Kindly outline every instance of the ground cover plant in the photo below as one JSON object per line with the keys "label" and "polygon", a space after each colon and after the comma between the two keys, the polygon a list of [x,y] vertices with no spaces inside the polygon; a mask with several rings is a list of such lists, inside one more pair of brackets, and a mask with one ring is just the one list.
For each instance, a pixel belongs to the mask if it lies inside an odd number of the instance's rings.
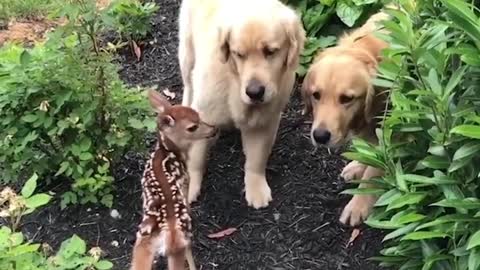
{"label": "ground cover plant", "polygon": [[141,152],[145,146],[143,140],[134,140],[155,128],[155,123],[151,117],[146,100],[140,92],[126,87],[118,78],[116,65],[112,63],[112,56],[107,47],[102,47],[100,36],[105,28],[104,18],[106,11],[98,11],[95,1],[77,0],[63,6],[58,15],[66,18],[68,23],[51,34],[47,42],[38,44],[30,50],[13,44],[4,46],[0,50],[0,125],[0,159],[2,163],[0,167],[1,183],[9,183],[20,180],[22,175],[36,172],[47,182],[63,179],[73,181],[72,190],[63,194],[62,204],[96,202],[111,206],[113,198],[111,192],[113,187],[112,167],[128,150]]}
{"label": "ground cover plant", "polygon": [[46,16],[51,12],[58,8],[64,1],[58,0],[14,0],[16,1],[8,0],[0,0],[0,22],[6,23],[12,19],[38,19],[42,17]]}
{"label": "ground cover plant", "polygon": [[19,195],[7,186],[0,191],[0,220],[4,221],[0,227],[0,268],[6,270],[25,270],[29,269],[48,270],[86,269],[93,270],[112,269],[112,263],[106,260],[101,260],[102,251],[98,247],[90,249],[87,254],[85,242],[76,235],[62,242],[62,243],[57,253],[52,254],[52,248],[46,243],[42,244],[26,241],[24,235],[21,230],[22,225],[22,219],[48,203],[52,199],[50,195],[43,193],[35,193],[37,186],[38,174],[33,174],[25,183]]}
{"label": "ground cover plant", "polygon": [[380,195],[375,211],[366,223],[372,227],[390,230],[384,239],[385,247],[375,259],[385,266],[391,266],[395,269],[442,269],[475,270],[480,268],[480,183],[479,179],[480,127],[479,112],[480,23],[479,10],[470,2],[458,0],[427,0],[402,5],[401,11],[389,11],[396,19],[383,24],[392,33],[383,37],[391,44],[391,48],[385,51],[384,61],[380,66],[380,74],[376,84],[390,89],[390,109],[386,115],[382,128],[378,129],[379,146],[375,147],[357,140],[353,146],[354,151],[345,156],[386,170],[385,178],[371,180],[378,188],[350,190],[346,193],[375,193]]}

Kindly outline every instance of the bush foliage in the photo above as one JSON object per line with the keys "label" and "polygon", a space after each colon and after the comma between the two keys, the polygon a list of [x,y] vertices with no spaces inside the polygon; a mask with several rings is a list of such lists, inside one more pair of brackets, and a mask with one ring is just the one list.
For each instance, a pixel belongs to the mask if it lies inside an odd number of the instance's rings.
{"label": "bush foliage", "polygon": [[63,197],[62,205],[79,202],[83,203],[99,201],[108,206],[112,205],[111,184],[113,180],[112,167],[127,150],[142,151],[144,144],[142,139],[147,130],[154,130],[155,124],[144,96],[137,91],[126,88],[118,77],[116,65],[112,64],[112,57],[109,51],[101,46],[99,37],[105,27],[103,19],[106,15],[95,8],[95,1],[79,0],[64,7],[60,14],[68,19],[68,24],[57,29],[49,38],[45,44],[37,44],[33,49],[26,49],[16,45],[7,45],[0,49],[0,183],[8,183],[17,180],[26,173],[36,172],[44,179],[71,179],[73,192],[67,192]]}
{"label": "bush foliage", "polygon": [[103,270],[112,268],[113,264],[106,260],[100,260],[102,251],[98,248],[91,248],[87,254],[86,243],[76,235],[62,242],[59,251],[55,254],[51,254],[51,248],[47,243],[42,244],[26,241],[22,232],[18,230],[21,224],[22,218],[33,212],[38,208],[47,204],[51,198],[47,193],[34,194],[37,186],[38,175],[34,174],[25,184],[22,189],[20,194],[16,194],[13,190],[8,187],[0,190],[0,220],[4,219],[4,225],[0,226],[0,269],[5,270],[25,270],[29,269],[42,270],[93,269]]}
{"label": "bush foliage", "polygon": [[301,15],[304,27],[307,33],[307,41],[305,45],[305,50],[303,51],[300,63],[301,64],[297,72],[300,76],[304,76],[309,65],[312,61],[318,50],[324,48],[334,45],[337,37],[330,35],[326,36],[323,30],[329,25],[338,24],[341,29],[349,28],[360,24],[373,12],[377,11],[382,5],[382,0],[282,0],[287,4],[296,8]]}
{"label": "bush foliage", "polygon": [[374,190],[349,190],[348,193],[381,192],[376,208],[366,223],[375,228],[391,230],[384,238],[385,246],[378,258],[382,265],[391,266],[395,269],[442,269],[475,270],[480,269],[480,169],[478,165],[480,153],[479,83],[480,73],[480,14],[477,8],[463,0],[424,0],[412,5],[403,4],[402,11],[390,11],[396,20],[383,23],[390,34],[383,37],[391,44],[391,48],[385,51],[385,59],[380,66],[380,74],[375,82],[380,86],[390,88],[390,108],[383,122],[383,127],[378,130],[379,146],[373,146],[357,140],[353,145],[354,152],[347,155],[367,164],[384,169],[386,174],[383,178],[370,180],[379,187]]}

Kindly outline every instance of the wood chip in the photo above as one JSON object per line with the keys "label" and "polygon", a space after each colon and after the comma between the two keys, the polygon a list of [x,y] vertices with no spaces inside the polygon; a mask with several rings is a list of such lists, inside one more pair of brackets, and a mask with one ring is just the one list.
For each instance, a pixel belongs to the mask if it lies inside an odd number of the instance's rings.
{"label": "wood chip", "polygon": [[228,228],[224,230],[214,233],[208,235],[209,238],[213,239],[217,239],[222,238],[226,236],[228,236],[232,234],[237,231],[237,228],[235,228],[231,227],[233,228]]}

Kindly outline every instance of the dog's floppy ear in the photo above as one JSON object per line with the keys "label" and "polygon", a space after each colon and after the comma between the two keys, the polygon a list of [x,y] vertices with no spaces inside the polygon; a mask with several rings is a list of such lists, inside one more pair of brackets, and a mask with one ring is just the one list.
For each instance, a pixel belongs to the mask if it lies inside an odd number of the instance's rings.
{"label": "dog's floppy ear", "polygon": [[227,63],[230,57],[231,52],[230,49],[230,30],[228,29],[222,28],[224,29],[219,29],[219,38],[220,54],[221,59],[220,59],[222,63]]}
{"label": "dog's floppy ear", "polygon": [[311,92],[310,90],[312,86],[312,73],[315,72],[311,69],[310,69],[304,78],[303,83],[302,81],[301,93],[302,99],[304,103],[304,108],[302,112],[303,115],[307,115],[311,113],[313,109],[313,107],[311,97]]}
{"label": "dog's floppy ear", "polygon": [[306,40],[306,34],[299,16],[293,11],[291,11],[284,25],[285,30],[289,45],[288,50],[286,61],[286,67],[295,69],[298,65],[299,61],[299,57],[304,48],[305,38]]}
{"label": "dog's floppy ear", "polygon": [[376,75],[377,71],[378,62],[376,58],[366,51],[362,50],[352,50],[351,52],[353,56],[365,64],[367,67],[369,74],[373,77]]}
{"label": "dog's floppy ear", "polygon": [[373,119],[375,117],[374,112],[374,101],[376,97],[376,92],[374,87],[372,86],[374,85],[370,85],[367,90],[366,97],[365,96],[364,115],[365,121],[366,123],[370,123]]}

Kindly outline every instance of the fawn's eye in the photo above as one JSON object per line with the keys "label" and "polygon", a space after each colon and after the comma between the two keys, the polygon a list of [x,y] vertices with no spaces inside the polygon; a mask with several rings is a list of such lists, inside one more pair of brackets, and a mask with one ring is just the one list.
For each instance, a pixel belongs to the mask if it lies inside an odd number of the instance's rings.
{"label": "fawn's eye", "polygon": [[264,47],[263,49],[263,53],[265,57],[269,57],[274,55],[278,50],[279,49],[275,48]]}
{"label": "fawn's eye", "polygon": [[186,129],[190,132],[194,132],[198,129],[198,125],[193,125],[189,127]]}
{"label": "fawn's eye", "polygon": [[312,93],[313,98],[316,100],[320,100],[321,96],[320,92],[318,91],[316,91]]}
{"label": "fawn's eye", "polygon": [[339,100],[341,104],[345,104],[344,105],[349,103],[354,100],[355,97],[354,96],[346,95],[341,95]]}

